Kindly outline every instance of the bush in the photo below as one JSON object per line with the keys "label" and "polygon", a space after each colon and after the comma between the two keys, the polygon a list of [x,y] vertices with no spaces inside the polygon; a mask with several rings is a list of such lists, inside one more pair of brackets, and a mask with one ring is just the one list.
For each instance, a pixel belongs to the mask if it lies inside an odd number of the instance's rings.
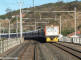
{"label": "bush", "polygon": [[71,33],[74,32],[74,29],[70,28],[72,29],[67,29],[67,28],[64,30],[62,30],[62,34],[65,36],[66,36]]}

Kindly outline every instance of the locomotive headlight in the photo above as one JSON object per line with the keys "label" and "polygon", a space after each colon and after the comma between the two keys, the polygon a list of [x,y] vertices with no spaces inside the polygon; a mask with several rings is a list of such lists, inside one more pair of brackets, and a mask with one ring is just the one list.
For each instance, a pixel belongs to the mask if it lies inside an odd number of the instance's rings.
{"label": "locomotive headlight", "polygon": [[46,40],[49,41],[52,39],[48,37],[47,36]]}

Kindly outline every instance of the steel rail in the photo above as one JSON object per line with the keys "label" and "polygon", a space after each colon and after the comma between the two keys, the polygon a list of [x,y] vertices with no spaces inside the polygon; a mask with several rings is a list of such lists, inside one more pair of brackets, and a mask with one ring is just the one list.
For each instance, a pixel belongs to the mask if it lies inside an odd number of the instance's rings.
{"label": "steel rail", "polygon": [[58,43],[54,43],[51,45],[53,45],[59,48],[72,55],[79,59],[81,59],[81,52],[79,51],[68,47],[60,44]]}

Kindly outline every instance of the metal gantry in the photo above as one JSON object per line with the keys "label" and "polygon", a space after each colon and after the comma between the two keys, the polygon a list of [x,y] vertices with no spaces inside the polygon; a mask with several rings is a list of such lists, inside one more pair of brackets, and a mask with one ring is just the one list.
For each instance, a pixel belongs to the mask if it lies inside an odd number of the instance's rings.
{"label": "metal gantry", "polygon": [[[33,26],[35,26],[35,30],[36,30],[36,25],[37,25],[37,23],[48,23],[48,22],[36,22],[36,18],[22,18],[22,12],[32,12],[32,11],[29,11],[29,10],[27,11],[27,10],[22,10],[21,8],[22,8],[22,3],[21,0],[20,0],[19,5],[20,6],[20,36],[22,38],[22,33],[23,33],[23,26],[22,25],[23,22],[22,22],[22,19],[35,19],[35,25],[33,25]],[[53,13],[74,13],[74,17],[75,17],[75,36],[76,36],[76,7],[74,11],[35,11],[35,5],[34,5],[34,0],[32,0],[33,1],[33,13],[34,13],[34,17],[35,17],[35,13],[38,12],[38,13],[42,13],[42,12],[49,13],[50,12],[50,13],[53,12]],[[41,18],[41,14],[40,14],[40,20],[42,20],[42,19],[52,19],[52,18]],[[61,21],[60,21],[60,29],[61,29]],[[28,25],[28,26],[32,26],[32,25]],[[61,16],[60,19],[61,19]],[[53,18],[54,19],[54,18]],[[61,32],[61,31],[60,31]]]}
{"label": "metal gantry", "polygon": [[[50,13],[48,12],[52,13],[50,12],[55,13],[74,13],[74,17],[75,25],[75,37],[76,35],[76,6],[74,10],[75,11],[33,11],[36,12],[40,13],[38,12],[43,13],[41,12]],[[61,15],[60,18],[60,35],[61,33],[61,22],[62,24],[61,19]],[[40,19],[55,19],[53,18],[41,18],[41,17],[40,15]],[[32,11],[23,10],[23,12],[30,12]],[[22,18],[25,19],[36,19],[34,18]],[[40,23],[40,22],[39,21],[39,23]]]}

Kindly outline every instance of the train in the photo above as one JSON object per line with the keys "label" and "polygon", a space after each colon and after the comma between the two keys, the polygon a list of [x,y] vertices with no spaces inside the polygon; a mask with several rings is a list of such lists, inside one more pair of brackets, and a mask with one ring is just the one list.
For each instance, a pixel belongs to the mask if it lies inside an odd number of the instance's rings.
{"label": "train", "polygon": [[63,42],[74,43],[81,44],[81,37],[79,36],[70,37],[64,36],[60,34],[60,29],[58,25],[57,26],[55,25],[47,25],[46,27],[45,25],[44,32],[46,38],[46,42]]}
{"label": "train", "polygon": [[[39,40],[45,42],[61,42],[74,43],[81,44],[81,38],[79,37],[73,37],[75,38],[71,37],[68,37],[60,35],[60,29],[58,25],[57,26],[55,25],[48,25],[44,27],[44,28],[33,31],[25,33],[24,32],[24,36],[27,38],[28,37],[29,38],[30,37],[35,39],[37,39],[37,42]],[[43,38],[45,39],[40,39]],[[37,37],[38,38],[36,38],[36,37]]]}
{"label": "train", "polygon": [[[48,25],[43,28],[32,31],[27,32],[23,32],[23,37],[27,39],[28,41],[28,39],[31,40],[32,39],[33,41],[33,39],[37,41],[44,42],[62,42],[75,43],[81,44],[81,37],[72,38],[70,37],[71,38],[64,36],[66,37],[63,36],[62,38],[60,34],[60,29],[58,25],[57,26],[53,25]],[[10,33],[10,38],[13,38],[20,37],[20,33]],[[3,38],[9,38],[9,33],[4,33],[6,34],[1,34],[0,37]],[[60,39],[60,37],[61,37],[61,38]]]}
{"label": "train", "polygon": [[[56,26],[52,25],[50,26],[45,26],[45,28],[38,29],[33,31],[25,32],[23,32],[23,37],[26,39],[33,39],[38,41],[38,40],[46,42],[58,42],[59,38],[58,40],[59,34],[59,26]],[[20,33],[10,33],[10,38],[13,38],[20,37]],[[9,34],[7,32],[6,34],[2,34],[1,37],[4,38],[9,38]]]}
{"label": "train", "polygon": [[46,42],[58,42],[59,40],[59,34],[60,36],[59,31],[59,26],[50,25],[46,25],[48,26],[45,26],[44,30],[46,39]]}

